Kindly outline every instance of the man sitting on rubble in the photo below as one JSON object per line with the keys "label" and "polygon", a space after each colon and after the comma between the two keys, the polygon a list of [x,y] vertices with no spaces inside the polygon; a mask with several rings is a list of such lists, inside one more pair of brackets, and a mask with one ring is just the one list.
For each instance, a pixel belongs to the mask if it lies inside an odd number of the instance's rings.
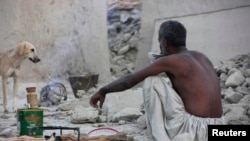
{"label": "man sitting on rubble", "polygon": [[[224,118],[222,116],[222,107],[220,89],[219,80],[211,62],[205,55],[199,52],[186,49],[186,30],[184,26],[177,21],[167,21],[161,24],[158,37],[161,53],[160,57],[144,68],[131,74],[126,75],[103,87],[90,98],[90,105],[96,108],[102,107],[106,94],[125,90],[131,88],[144,80],[143,91],[145,112],[148,132],[152,135],[152,140],[160,141],[177,140],[185,136],[185,140],[196,141],[203,141],[207,140],[207,125],[212,124],[225,124]],[[162,73],[166,73],[166,76],[158,75]],[[168,80],[170,80],[171,84],[170,86]]]}

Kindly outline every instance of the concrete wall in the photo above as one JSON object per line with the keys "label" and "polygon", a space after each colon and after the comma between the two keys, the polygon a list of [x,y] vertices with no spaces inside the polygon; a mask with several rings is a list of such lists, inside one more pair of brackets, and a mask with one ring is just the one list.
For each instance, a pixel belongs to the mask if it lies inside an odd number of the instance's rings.
{"label": "concrete wall", "polygon": [[186,1],[178,0],[159,0],[155,1],[149,0],[145,0],[142,4],[142,23],[140,33],[141,40],[139,42],[139,50],[136,63],[136,69],[140,69],[149,63],[147,52],[152,51],[159,51],[157,38],[159,26],[164,20],[177,20],[183,23],[187,29],[187,46],[189,49],[201,51],[207,55],[216,66],[221,61],[222,61],[237,55],[250,52],[250,20],[249,16],[250,10],[250,0],[184,0]]}
{"label": "concrete wall", "polygon": [[107,44],[106,0],[44,0],[40,1],[28,0],[1,0],[0,3],[0,50],[1,52],[14,47],[19,42],[23,40],[27,40],[34,44],[37,48],[38,53],[42,61],[37,64],[31,64],[33,62],[25,61],[22,67],[22,80],[37,81],[50,78],[61,77],[72,75],[82,75],[88,72],[100,74],[100,83],[110,79],[109,63],[109,52]]}

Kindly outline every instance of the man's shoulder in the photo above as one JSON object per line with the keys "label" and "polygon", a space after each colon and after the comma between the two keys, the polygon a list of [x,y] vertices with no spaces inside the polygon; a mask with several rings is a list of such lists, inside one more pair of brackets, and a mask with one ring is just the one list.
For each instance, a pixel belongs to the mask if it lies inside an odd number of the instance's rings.
{"label": "man's shoulder", "polygon": [[199,56],[197,55],[202,56],[206,57],[207,56],[203,53],[195,50],[191,50],[187,52],[190,53],[188,54]]}
{"label": "man's shoulder", "polygon": [[182,62],[189,62],[193,60],[194,62],[194,60],[198,60],[202,59],[207,58],[206,55],[198,51],[192,50],[186,50],[188,51],[178,53],[165,56],[160,57],[162,58],[162,61],[166,61],[170,63],[173,63],[182,64]]}
{"label": "man's shoulder", "polygon": [[196,60],[205,59],[207,60],[208,58],[204,53],[197,51],[193,50],[189,50],[189,51],[182,53],[178,54],[180,58],[185,58],[187,60],[191,59],[192,61],[192,59]]}

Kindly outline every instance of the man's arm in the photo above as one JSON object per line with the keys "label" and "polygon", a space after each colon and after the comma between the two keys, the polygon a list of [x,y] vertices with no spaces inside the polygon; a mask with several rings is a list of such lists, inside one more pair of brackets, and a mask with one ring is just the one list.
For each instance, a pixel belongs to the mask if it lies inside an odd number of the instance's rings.
{"label": "man's arm", "polygon": [[174,61],[175,59],[175,57],[171,56],[168,56],[157,59],[157,60],[146,67],[138,71],[120,78],[107,85],[103,87],[94,95],[92,97],[90,100],[91,107],[92,106],[97,108],[97,102],[100,101],[100,107],[102,107],[102,105],[105,99],[105,95],[109,93],[122,91],[131,88],[145,79],[146,77],[155,75],[159,74],[163,72],[171,72],[175,66],[174,67],[176,61]]}

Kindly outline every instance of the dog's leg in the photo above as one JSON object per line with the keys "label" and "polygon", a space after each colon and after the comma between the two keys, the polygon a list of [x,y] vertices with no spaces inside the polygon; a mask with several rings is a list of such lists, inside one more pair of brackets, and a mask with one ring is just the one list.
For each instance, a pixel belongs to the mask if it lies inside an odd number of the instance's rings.
{"label": "dog's leg", "polygon": [[9,112],[7,108],[7,90],[6,92],[7,88],[7,77],[6,76],[2,76],[2,83],[3,95],[3,99],[4,113],[8,113]]}
{"label": "dog's leg", "polygon": [[19,84],[18,86],[19,83],[19,77],[18,76],[14,76],[13,78],[14,82],[13,87],[13,111],[16,112],[17,110],[16,104],[16,100],[18,89]]}

